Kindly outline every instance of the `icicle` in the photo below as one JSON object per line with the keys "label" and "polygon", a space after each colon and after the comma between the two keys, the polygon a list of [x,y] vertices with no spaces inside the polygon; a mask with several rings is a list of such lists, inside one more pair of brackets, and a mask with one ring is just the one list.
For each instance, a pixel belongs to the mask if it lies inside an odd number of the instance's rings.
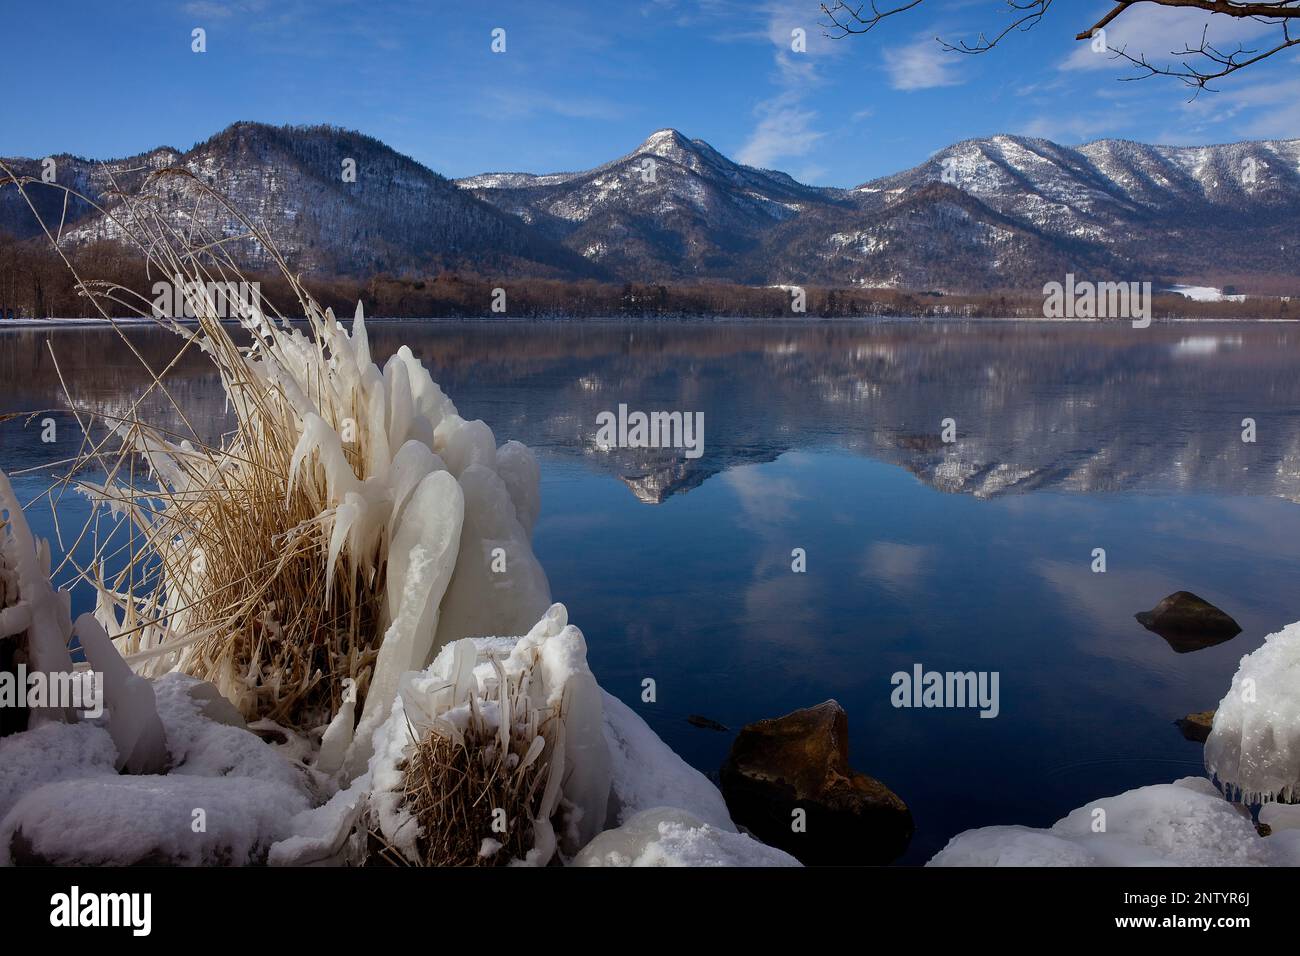
{"label": "icicle", "polygon": [[397,692],[399,679],[405,671],[423,667],[432,653],[440,606],[456,564],[464,512],[464,500],[458,484],[446,471],[425,475],[413,494],[388,550],[388,611],[392,622],[384,635],[348,766],[354,776],[363,771],[370,754],[370,735],[385,721]]}
{"label": "icicle", "polygon": [[[42,561],[41,550],[28,525],[21,507],[6,475],[0,470],[0,511],[6,519],[4,541],[0,544],[17,574],[20,599],[28,607],[27,644],[31,670],[51,675],[72,673],[73,665],[68,646],[70,627],[67,598],[55,592],[49,580],[48,561]],[[70,708],[41,709],[32,716],[37,721],[52,718],[75,722],[76,715]]]}
{"label": "icicle", "polygon": [[343,699],[339,710],[324,732],[315,766],[318,771],[332,775],[342,769],[346,753],[352,742],[355,723],[355,708],[357,692],[355,679],[345,678],[343,682]]}
{"label": "icicle", "polygon": [[160,773],[166,768],[169,758],[164,729],[157,712],[154,691],[149,681],[133,673],[119,654],[99,622],[90,614],[83,614],[75,622],[74,631],[92,669],[102,681],[103,700],[109,712],[109,732],[118,751],[117,766],[121,771],[137,774]]}
{"label": "icicle", "polygon": [[358,300],[354,316],[352,338],[356,352],[356,361],[358,369],[363,371],[372,361],[365,321],[363,303]]}

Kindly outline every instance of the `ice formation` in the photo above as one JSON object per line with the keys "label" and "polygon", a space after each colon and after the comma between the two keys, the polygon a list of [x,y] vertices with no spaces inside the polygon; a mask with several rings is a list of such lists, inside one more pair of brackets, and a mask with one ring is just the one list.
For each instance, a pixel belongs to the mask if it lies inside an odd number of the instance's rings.
{"label": "ice formation", "polygon": [[[585,662],[580,632],[568,625],[562,605],[553,606],[524,638],[467,639],[444,649],[427,670],[405,675],[391,715],[375,736],[375,752],[367,771],[319,808],[299,814],[288,827],[292,835],[272,847],[268,860],[274,865],[336,864],[360,860],[365,851],[356,838],[365,819],[400,850],[413,855],[417,824],[400,806],[401,766],[413,743],[411,728],[427,728],[440,721],[454,727],[466,718],[468,695],[486,691],[499,678],[494,659],[508,675],[535,670],[542,681],[535,694],[540,702],[568,701],[562,786],[557,794],[561,826],[554,843],[562,858],[583,859],[583,847],[649,811],[684,815],[661,848],[636,854],[668,866],[706,859],[738,865],[787,865],[792,859],[736,833],[718,788],[674,753],[630,707],[597,687]],[[648,844],[654,835],[640,827],[617,837],[623,847],[644,836]],[[551,841],[544,835],[544,845],[527,863],[542,863]]]}
{"label": "ice formation", "polygon": [[164,769],[169,761],[164,729],[157,712],[154,688],[147,679],[135,674],[121,657],[100,623],[91,614],[82,614],[73,626],[73,635],[78,641],[89,665],[103,685],[103,694],[109,710],[108,729],[118,754],[116,765],[122,771],[135,774],[155,773]]}
{"label": "ice formation", "polygon": [[625,824],[640,812],[657,808],[675,807],[689,812],[695,817],[720,830],[736,831],[722,795],[711,781],[676,754],[630,707],[614,696],[602,691],[606,739],[612,759],[612,785],[610,797],[610,825]]}
{"label": "ice formation", "polygon": [[[130,448],[145,459],[156,482],[157,515],[140,505],[141,492],[118,485],[86,486],[96,502],[130,518],[147,536],[164,569],[160,585],[149,593],[124,595],[99,581],[98,619],[139,674],[155,677],[176,669],[209,677],[250,719],[279,705],[284,693],[304,693],[311,676],[264,671],[261,661],[243,661],[195,611],[196,599],[215,588],[202,557],[205,522],[215,520],[194,502],[229,499],[229,487],[264,489],[258,470],[283,468],[284,499],[312,509],[286,533],[296,542],[315,534],[326,581],[345,594],[375,594],[376,622],[332,651],[334,669],[353,681],[350,703],[335,694],[328,712],[308,711],[300,728],[331,725],[323,766],[355,779],[367,766],[373,734],[388,716],[401,674],[426,667],[440,648],[464,637],[523,633],[551,604],[549,583],[531,548],[531,532],[539,510],[539,470],[527,447],[510,441],[498,448],[492,431],[483,421],[465,421],[408,347],[402,347],[380,367],[373,361],[361,306],[350,332],[327,311],[316,311],[310,334],[270,320],[253,305],[241,318],[255,345],[239,351],[219,324],[201,324],[198,331],[177,329],[215,357],[240,429],[232,444],[203,452],[142,426],[119,430]],[[268,601],[255,630],[277,640],[291,611]],[[273,449],[291,447],[291,454],[277,461]],[[261,648],[259,633],[250,634],[247,644]]]}
{"label": "ice formation", "polygon": [[[444,646],[428,668],[403,673],[389,716],[375,732],[369,768],[350,789],[342,792],[314,816],[297,821],[298,835],[273,852],[272,862],[297,863],[340,854],[358,820],[381,834],[387,846],[415,862],[420,824],[403,803],[404,767],[416,742],[431,733],[460,740],[472,719],[498,734],[503,751],[522,731],[527,750],[520,760],[546,766],[546,782],[533,827],[533,845],[522,862],[545,866],[559,849],[571,856],[604,828],[612,778],[611,761],[605,735],[601,693],[587,665],[585,640],[578,628],[568,624],[565,606],[556,604],[521,638],[462,639]],[[355,844],[347,849],[355,862],[365,849]]]}
{"label": "ice formation", "polygon": [[[1260,837],[1247,810],[1227,801],[1207,779],[1190,776],[1173,783],[1143,787],[1088,803],[1045,830],[1019,826],[993,826],[966,831],[953,838],[927,865],[934,866],[1193,866],[1300,865],[1300,841],[1286,834]],[[1300,838],[1300,831],[1289,832]]]}
{"label": "ice formation", "polygon": [[[68,646],[76,636],[89,665],[102,685],[99,690],[108,713],[108,729],[116,749],[116,768],[129,773],[150,773],[162,769],[169,760],[163,728],[156,711],[153,688],[126,665],[97,621],[90,615],[82,615],[74,626],[70,619],[70,598],[67,592],[55,590],[50,581],[50,555],[48,543],[33,536],[6,475],[0,471],[0,506],[4,519],[0,540],[0,576],[3,580],[4,609],[0,611],[0,640],[20,641],[31,672],[71,677],[76,670]],[[49,721],[77,721],[77,712],[67,705],[36,710],[28,720],[33,727]]]}
{"label": "ice formation", "polygon": [[1300,796],[1300,621],[1266,637],[1264,645],[1242,658],[1230,688],[1218,706],[1204,752],[1206,767],[1223,785],[1249,803],[1272,800],[1288,802]]}
{"label": "ice formation", "polygon": [[[50,553],[47,543],[34,537],[27,523],[21,506],[6,475],[0,470],[0,640],[20,641],[31,670],[46,673],[72,673],[73,663],[67,647],[71,628],[69,596],[55,590],[50,582]],[[35,711],[29,719],[33,725],[49,720],[68,720],[74,717],[71,710]]]}

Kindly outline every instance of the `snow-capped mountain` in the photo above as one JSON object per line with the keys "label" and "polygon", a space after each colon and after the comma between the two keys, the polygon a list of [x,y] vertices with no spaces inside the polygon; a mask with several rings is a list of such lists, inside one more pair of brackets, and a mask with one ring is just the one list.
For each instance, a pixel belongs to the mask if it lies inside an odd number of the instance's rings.
{"label": "snow-capped mountain", "polygon": [[[846,190],[802,186],[785,174],[734,164],[701,140],[688,140],[675,130],[660,130],[627,156],[588,172],[551,175],[488,174],[458,181],[462,187],[539,227],[585,256],[635,279],[711,277],[770,284],[815,283],[955,290],[1029,288],[1070,271],[1130,281],[1207,274],[1294,274],[1300,264],[1300,140],[1189,148],[1148,146],[1124,141],[1099,141],[1075,149],[1027,137],[1001,136],[956,143],[917,167]],[[648,157],[656,162],[654,182],[646,182],[641,168]]]}
{"label": "snow-capped mountain", "polygon": [[[954,144],[913,169],[861,185],[852,191],[865,213],[882,217],[934,183],[948,185],[978,205],[959,218],[969,229],[975,223],[990,225],[974,209],[992,210],[1022,231],[1068,254],[1078,272],[1080,255],[1151,277],[1220,273],[1297,274],[1300,256],[1300,140],[1254,142],[1202,147],[1153,146],[1122,140],[1100,140],[1074,149],[1036,138],[997,136]],[[878,255],[888,250],[893,237],[876,225],[853,235],[853,243]],[[1005,226],[988,229],[990,251],[1009,239]],[[1017,260],[1005,260],[994,272],[1004,275]]]}
{"label": "snow-capped mountain", "polygon": [[507,173],[486,174],[457,181],[459,185],[622,277],[641,279],[677,279],[722,278],[757,284],[769,278],[764,260],[765,242],[777,225],[813,212],[848,213],[853,206],[834,191],[805,186],[785,174],[736,164],[700,140],[689,140],[674,129],[656,131],[632,152],[590,171],[539,176]]}
{"label": "snow-capped mountain", "polygon": [[[33,178],[41,181],[27,185],[26,192],[41,219],[56,233],[61,219],[68,223],[78,222],[94,212],[94,206],[82,196],[100,204],[114,189],[130,193],[140,189],[149,173],[180,162],[181,154],[170,148],[164,147],[128,158],[101,162],[65,154],[37,159],[19,158],[2,160],[16,176]],[[1,188],[0,193],[0,232],[25,238],[40,234],[40,225],[21,196],[13,188]],[[71,195],[62,189],[43,186],[43,181],[50,176],[60,185],[72,190]]]}
{"label": "snow-capped mountain", "polygon": [[[968,140],[944,149],[919,166],[848,189],[805,186],[786,174],[735,163],[704,142],[670,129],[658,130],[628,154],[591,170],[548,175],[496,171],[452,182],[370,137],[329,127],[280,127],[239,123],[185,152],[165,148],[107,164],[55,156],[60,181],[112,206],[111,184],[129,192],[193,189],[161,169],[182,165],[266,225],[281,251],[303,272],[362,276],[458,269],[489,275],[581,277],[658,282],[720,280],[759,285],[852,285],[946,291],[1031,289],[1072,272],[1089,279],[1239,286],[1242,290],[1294,292],[1300,270],[1300,139],[1199,147],[1165,147],[1109,139],[1070,148],[1041,139],[1013,136]],[[117,236],[116,226],[84,203],[71,203],[66,214],[65,241],[74,245]],[[14,189],[0,188],[0,230],[25,238],[40,233]],[[32,187],[47,224],[64,216],[61,193]],[[236,224],[209,203],[199,212],[205,227],[230,235]],[[21,174],[40,175],[41,160],[10,160]],[[259,266],[265,251],[246,244],[239,254]],[[355,163],[355,182],[343,173],[347,162]]]}
{"label": "snow-capped mountain", "polygon": [[[265,228],[281,253],[299,270],[318,273],[369,275],[465,268],[494,274],[579,277],[599,274],[598,268],[522,223],[458,188],[450,181],[367,135],[320,125],[315,127],[272,127],[264,124],[239,122],[183,153],[159,149],[142,164],[139,157],[109,165],[113,168],[131,168],[133,180],[118,185],[127,191],[166,196],[176,226],[188,226],[191,216],[206,233],[231,236],[244,231],[235,218],[211,200],[201,198],[192,180],[168,174],[161,167],[182,167],[234,203],[243,214]],[[81,206],[63,242],[78,245],[101,240],[121,239],[122,228],[112,217]],[[57,182],[84,191],[112,213],[116,198],[107,192],[109,183],[106,172],[73,165],[67,179],[61,170]],[[0,190],[0,223],[20,222],[19,235],[35,233],[35,222],[16,207],[14,190]],[[237,256],[254,267],[266,266],[266,250],[251,241],[231,245]],[[56,225],[63,195],[47,188],[45,205],[52,208]],[[41,210],[46,223],[51,222],[50,209]],[[39,169],[39,160],[23,161]]]}

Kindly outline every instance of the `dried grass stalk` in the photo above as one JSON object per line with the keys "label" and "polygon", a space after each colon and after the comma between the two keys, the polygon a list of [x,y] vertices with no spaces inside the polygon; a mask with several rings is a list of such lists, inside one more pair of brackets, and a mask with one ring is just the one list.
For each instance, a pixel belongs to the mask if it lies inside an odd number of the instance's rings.
{"label": "dried grass stalk", "polygon": [[495,746],[495,736],[486,740],[470,734],[461,742],[432,732],[416,744],[405,768],[405,806],[418,820],[422,832],[417,841],[422,866],[496,866],[524,857],[533,842],[533,820],[540,802],[539,784],[544,769],[535,763],[520,771],[517,751],[503,753]]}
{"label": "dried grass stalk", "polygon": [[[145,368],[150,382],[125,413],[111,418],[76,410],[84,435],[81,451],[47,495],[55,512],[56,533],[67,563],[99,593],[98,616],[136,671],[153,676],[176,668],[213,682],[251,719],[266,718],[302,731],[322,725],[339,708],[344,678],[354,678],[362,701],[381,638],[385,541],[353,535],[332,551],[330,538],[339,512],[329,477],[314,457],[292,472],[306,407],[336,431],[355,421],[355,439],[342,450],[358,482],[365,481],[368,456],[367,409],[356,407],[355,382],[339,381],[337,348],[349,338],[303,287],[262,230],[187,170],[159,170],[154,183],[169,183],[154,195],[124,196],[110,208],[98,207],[121,239],[139,248],[152,273],[190,288],[195,325],[154,314],[153,302],[136,290],[82,279],[64,256],[79,285]],[[213,440],[194,426],[163,383],[169,368],[193,347],[203,350],[220,374],[234,421],[234,431]],[[306,326],[306,336],[256,290],[252,298],[217,300],[208,289],[250,287],[228,250],[251,242],[263,250],[293,288]],[[104,305],[110,302],[154,319],[183,340],[176,357],[162,369],[152,369]],[[90,520],[73,535],[58,527],[57,501],[67,487],[83,489],[96,504]],[[180,434],[149,426],[136,412],[150,394],[163,394],[184,426]],[[226,227],[222,235],[205,234],[197,225],[212,204]],[[0,181],[24,191],[34,180],[17,176],[0,162]],[[73,549],[93,541],[93,561],[78,565]],[[61,255],[62,225],[45,233]],[[231,307],[242,330],[222,323]],[[178,190],[184,201],[162,194]]]}

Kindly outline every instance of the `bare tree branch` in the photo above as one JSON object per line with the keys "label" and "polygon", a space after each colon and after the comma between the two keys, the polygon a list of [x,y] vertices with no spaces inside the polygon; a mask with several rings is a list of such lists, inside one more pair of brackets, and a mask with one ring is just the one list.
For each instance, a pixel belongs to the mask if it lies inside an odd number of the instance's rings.
{"label": "bare tree branch", "polygon": [[972,54],[984,53],[994,48],[1005,36],[1014,31],[1026,31],[1033,28],[1051,8],[1052,0],[1006,0],[1014,16],[1013,22],[990,40],[982,32],[973,44],[964,40],[955,45],[936,38],[945,51]]}
{"label": "bare tree branch", "polygon": [[885,19],[891,16],[908,11],[918,6],[924,0],[910,0],[896,7],[882,11],[877,8],[876,0],[869,0],[870,13],[864,16],[863,11],[869,5],[865,2],[854,5],[843,0],[838,0],[833,7],[828,7],[825,2],[820,4],[821,9],[831,22],[823,25],[829,30],[838,30],[837,34],[828,33],[827,36],[837,39],[850,35],[867,33]]}
{"label": "bare tree branch", "polygon": [[1171,52],[1174,57],[1203,57],[1213,67],[1200,67],[1185,59],[1181,60],[1181,68],[1152,64],[1143,53],[1129,54],[1126,48],[1114,49],[1112,58],[1127,61],[1140,71],[1138,75],[1120,78],[1124,81],[1140,80],[1153,76],[1176,77],[1198,92],[1215,90],[1209,84],[1294,46],[1300,45],[1300,37],[1292,37],[1290,22],[1283,22],[1281,26],[1281,41],[1266,50],[1246,49],[1240,45],[1233,51],[1222,51],[1208,42],[1208,27],[1204,29],[1200,43],[1195,47],[1188,45],[1181,50]]}
{"label": "bare tree branch", "polygon": [[[1178,65],[1161,65],[1150,60],[1144,52],[1129,53],[1127,48],[1107,48],[1114,59],[1125,61],[1137,69],[1138,75],[1120,78],[1129,81],[1158,76],[1178,78],[1198,92],[1213,89],[1209,84],[1300,44],[1300,37],[1292,27],[1292,21],[1300,21],[1300,0],[1120,0],[1091,27],[1076,34],[1074,39],[1087,42],[1140,3],[1172,9],[1196,10],[1228,18],[1253,21],[1278,27],[1279,38],[1266,48],[1223,50],[1208,42],[1208,24],[1198,45],[1185,44],[1183,49],[1169,52],[1180,61]],[[854,4],[851,0],[839,0],[832,6],[820,4],[828,22],[822,24],[832,40],[868,33],[887,18],[916,9],[924,0],[908,0],[882,10],[874,0]],[[1004,0],[1012,21],[992,37],[981,32],[975,40],[952,43],[936,38],[944,51],[978,55],[994,49],[1009,33],[1026,31],[1036,26],[1051,9],[1055,0]]]}

